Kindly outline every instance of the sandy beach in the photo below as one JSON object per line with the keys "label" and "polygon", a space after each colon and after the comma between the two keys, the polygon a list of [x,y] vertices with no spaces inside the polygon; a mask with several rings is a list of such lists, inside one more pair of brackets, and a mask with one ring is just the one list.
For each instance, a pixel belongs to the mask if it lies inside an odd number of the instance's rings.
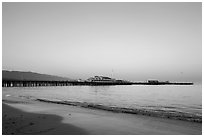
{"label": "sandy beach", "polygon": [[34,135],[38,134],[53,135],[53,134],[58,135],[116,135],[168,135],[188,135],[195,134],[199,135],[202,134],[202,124],[200,123],[183,121],[179,120],[174,120],[154,117],[138,115],[127,114],[119,113],[115,113],[107,111],[92,109],[84,108],[73,106],[40,102],[32,100],[8,97],[5,99],[3,99],[2,114],[3,119],[2,130],[2,135],[9,135],[13,134],[18,135]]}

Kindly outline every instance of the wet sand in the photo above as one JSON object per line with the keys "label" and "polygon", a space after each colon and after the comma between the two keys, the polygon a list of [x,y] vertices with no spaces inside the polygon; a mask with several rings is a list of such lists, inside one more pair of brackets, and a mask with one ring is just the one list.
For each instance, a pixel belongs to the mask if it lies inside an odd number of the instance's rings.
{"label": "wet sand", "polygon": [[175,120],[137,115],[128,114],[116,113],[100,110],[91,109],[59,104],[44,103],[42,102],[26,100],[17,100],[13,98],[8,98],[3,101],[2,112],[2,118],[3,116],[2,125],[2,131],[3,135],[9,134],[22,135],[34,135],[38,134],[43,135],[72,135],[76,134],[81,135],[121,135],[170,135],[189,135],[193,134],[202,135],[202,123],[198,123],[185,121]]}

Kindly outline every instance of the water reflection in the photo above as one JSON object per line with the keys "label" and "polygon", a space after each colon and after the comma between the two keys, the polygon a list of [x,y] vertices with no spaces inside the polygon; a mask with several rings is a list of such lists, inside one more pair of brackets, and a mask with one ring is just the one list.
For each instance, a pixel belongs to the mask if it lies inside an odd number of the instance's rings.
{"label": "water reflection", "polygon": [[97,93],[100,92],[108,92],[106,91],[111,92],[109,91],[110,87],[110,86],[89,86],[90,91],[93,92]]}

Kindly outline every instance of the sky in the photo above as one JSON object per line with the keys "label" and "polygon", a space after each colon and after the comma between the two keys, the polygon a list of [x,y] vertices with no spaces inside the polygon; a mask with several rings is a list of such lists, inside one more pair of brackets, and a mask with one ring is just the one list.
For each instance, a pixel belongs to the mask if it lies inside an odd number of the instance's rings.
{"label": "sky", "polygon": [[202,76],[202,2],[188,3],[184,2],[180,3],[168,3],[170,2],[161,3],[157,2],[153,3],[143,3],[139,2],[127,3],[123,2],[105,3],[80,3],[82,2],[74,3],[69,2],[65,3],[7,3],[3,2],[2,25],[2,69],[7,70],[29,71],[66,77],[86,79],[92,76],[99,75],[114,77],[114,78],[135,81],[144,81],[148,79],[157,79],[163,81],[167,80],[172,81],[184,81],[201,82]]}

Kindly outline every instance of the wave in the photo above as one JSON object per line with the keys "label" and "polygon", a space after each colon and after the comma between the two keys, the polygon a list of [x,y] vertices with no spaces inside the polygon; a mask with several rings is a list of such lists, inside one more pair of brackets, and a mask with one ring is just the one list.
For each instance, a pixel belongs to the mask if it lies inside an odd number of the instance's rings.
{"label": "wave", "polygon": [[35,100],[42,102],[59,104],[75,106],[79,106],[85,108],[96,109],[108,111],[119,113],[123,113],[134,114],[150,116],[157,117],[173,119],[194,122],[202,123],[202,117],[203,116],[194,114],[183,112],[181,112],[173,110],[168,110],[152,109],[138,108],[140,109],[130,108],[121,107],[113,106],[108,106],[101,104],[97,104],[85,102],[66,101],[52,99],[42,98],[38,98]]}

